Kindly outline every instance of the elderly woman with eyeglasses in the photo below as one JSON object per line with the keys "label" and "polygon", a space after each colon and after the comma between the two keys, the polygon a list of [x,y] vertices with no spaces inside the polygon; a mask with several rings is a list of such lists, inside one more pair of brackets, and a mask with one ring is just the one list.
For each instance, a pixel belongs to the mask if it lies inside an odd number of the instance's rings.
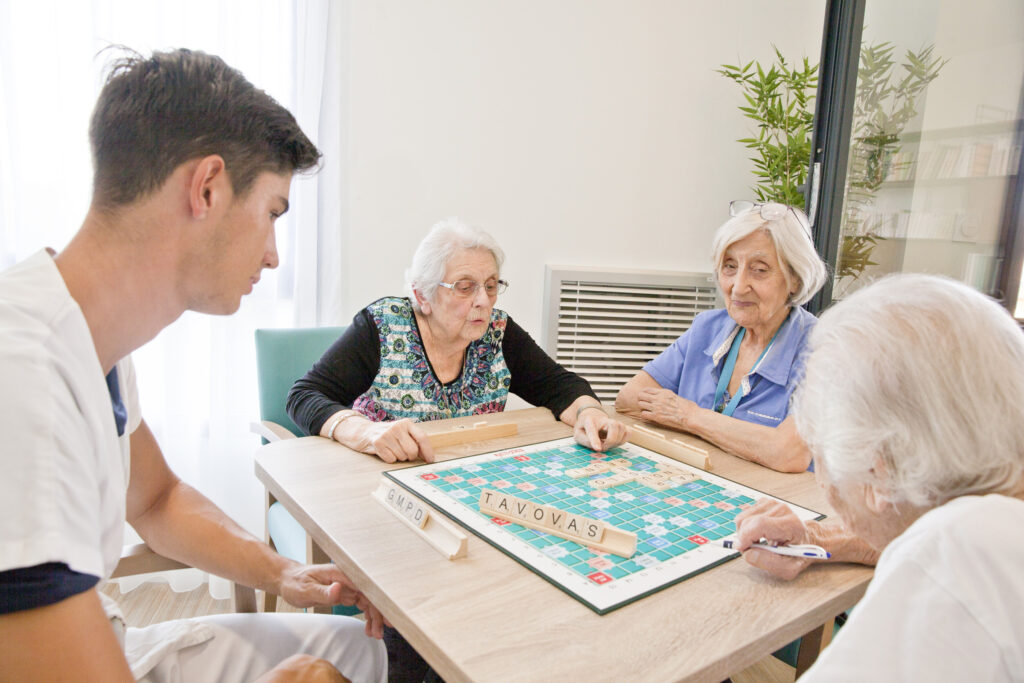
{"label": "elderly woman with eyeglasses", "polygon": [[548,407],[558,419],[573,427],[576,441],[595,450],[605,450],[625,442],[626,426],[607,416],[586,380],[556,364],[504,311],[494,308],[497,296],[508,286],[499,276],[504,254],[491,235],[455,218],[436,223],[418,247],[406,275],[410,296],[381,298],[360,311],[343,335],[290,391],[286,405],[290,416],[305,432],[331,438],[355,450],[376,455],[386,462],[414,460],[434,461],[430,442],[415,422],[503,411],[509,391],[534,405]]}
{"label": "elderly woman with eyeglasses", "polygon": [[813,562],[750,547],[762,538],[773,544],[817,543],[833,553],[832,561],[878,562],[872,582],[841,631],[800,681],[1024,681],[1024,457],[1024,333],[1003,307],[962,283],[930,275],[900,275],[875,282],[827,310],[811,335],[805,377],[794,395],[793,412],[798,429],[815,457],[816,475],[843,524],[801,523],[788,508],[764,501],[737,516],[737,546],[750,563],[785,579],[793,578]]}
{"label": "elderly woman with eyeglasses", "polygon": [[713,264],[726,307],[697,315],[690,329],[648,364],[621,389],[614,404],[619,411],[637,414],[644,420],[694,434],[736,455],[786,473],[806,470],[812,461],[788,414],[789,398],[799,381],[807,335],[817,319],[801,307],[825,282],[826,270],[811,241],[808,221],[801,210],[775,203],[733,202],[730,206],[731,219],[718,229],[713,240]]}

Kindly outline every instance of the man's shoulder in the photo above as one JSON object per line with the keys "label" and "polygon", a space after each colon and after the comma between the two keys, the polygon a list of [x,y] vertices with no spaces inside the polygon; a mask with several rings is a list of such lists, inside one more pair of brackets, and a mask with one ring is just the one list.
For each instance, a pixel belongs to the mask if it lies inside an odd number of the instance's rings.
{"label": "man's shoulder", "polygon": [[0,362],[6,366],[44,360],[52,356],[51,340],[59,336],[58,323],[67,312],[77,307],[68,293],[49,255],[42,251],[0,273]]}
{"label": "man's shoulder", "polygon": [[52,259],[44,249],[0,273],[0,334],[9,334],[24,339],[27,335],[45,334],[52,329],[52,323],[70,308],[77,307],[70,295]]}
{"label": "man's shoulder", "polygon": [[77,304],[70,295],[51,257],[44,250],[40,252],[0,274],[0,377],[4,377],[4,387],[0,394],[0,411],[4,412],[5,426],[18,427],[21,418],[47,411],[64,410],[80,398],[84,386],[92,387],[93,373],[100,371],[88,326]]}

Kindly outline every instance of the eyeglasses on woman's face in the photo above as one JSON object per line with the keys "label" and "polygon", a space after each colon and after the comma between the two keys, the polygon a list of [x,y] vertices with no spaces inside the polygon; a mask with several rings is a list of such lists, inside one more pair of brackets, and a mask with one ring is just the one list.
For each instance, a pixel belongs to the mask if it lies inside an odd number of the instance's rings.
{"label": "eyeglasses on woman's face", "polygon": [[503,280],[490,279],[483,283],[470,279],[460,279],[452,283],[440,282],[438,285],[449,289],[457,296],[466,298],[474,296],[482,286],[486,294],[492,298],[506,291],[509,283]]}

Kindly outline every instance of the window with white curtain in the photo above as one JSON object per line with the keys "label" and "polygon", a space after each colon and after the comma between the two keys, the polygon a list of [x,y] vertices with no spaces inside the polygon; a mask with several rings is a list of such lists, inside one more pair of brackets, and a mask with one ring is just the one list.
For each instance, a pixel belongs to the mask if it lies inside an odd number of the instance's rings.
{"label": "window with white curtain", "polygon": [[118,53],[106,47],[119,44],[145,54],[154,50],[184,47],[218,55],[294,113],[305,132],[325,152],[325,163],[318,176],[296,176],[291,193],[293,210],[276,223],[280,268],[267,272],[233,317],[213,317],[188,312],[135,354],[143,412],[173,469],[254,533],[262,536],[262,491],[252,473],[252,455],[259,442],[247,429],[258,413],[253,332],[255,328],[332,323],[325,313],[336,299],[337,263],[330,260],[339,245],[338,112],[338,46],[342,18],[327,0],[179,0],[173,3],[106,0],[59,2],[0,0],[0,268],[5,268],[48,245],[60,251],[77,229],[88,208],[92,175],[87,136],[89,115],[103,82],[104,67]]}

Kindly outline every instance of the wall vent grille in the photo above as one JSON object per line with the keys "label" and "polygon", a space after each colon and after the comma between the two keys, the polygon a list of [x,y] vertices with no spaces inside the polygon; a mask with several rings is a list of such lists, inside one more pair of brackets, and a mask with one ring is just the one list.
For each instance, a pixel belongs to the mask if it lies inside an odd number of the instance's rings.
{"label": "wall vent grille", "polygon": [[690,327],[695,316],[701,312],[721,306],[721,300],[711,274],[705,274],[552,266],[546,266],[543,344],[545,351],[562,365],[588,379],[602,403],[611,404],[621,386],[640,370],[645,363],[657,355]]}

